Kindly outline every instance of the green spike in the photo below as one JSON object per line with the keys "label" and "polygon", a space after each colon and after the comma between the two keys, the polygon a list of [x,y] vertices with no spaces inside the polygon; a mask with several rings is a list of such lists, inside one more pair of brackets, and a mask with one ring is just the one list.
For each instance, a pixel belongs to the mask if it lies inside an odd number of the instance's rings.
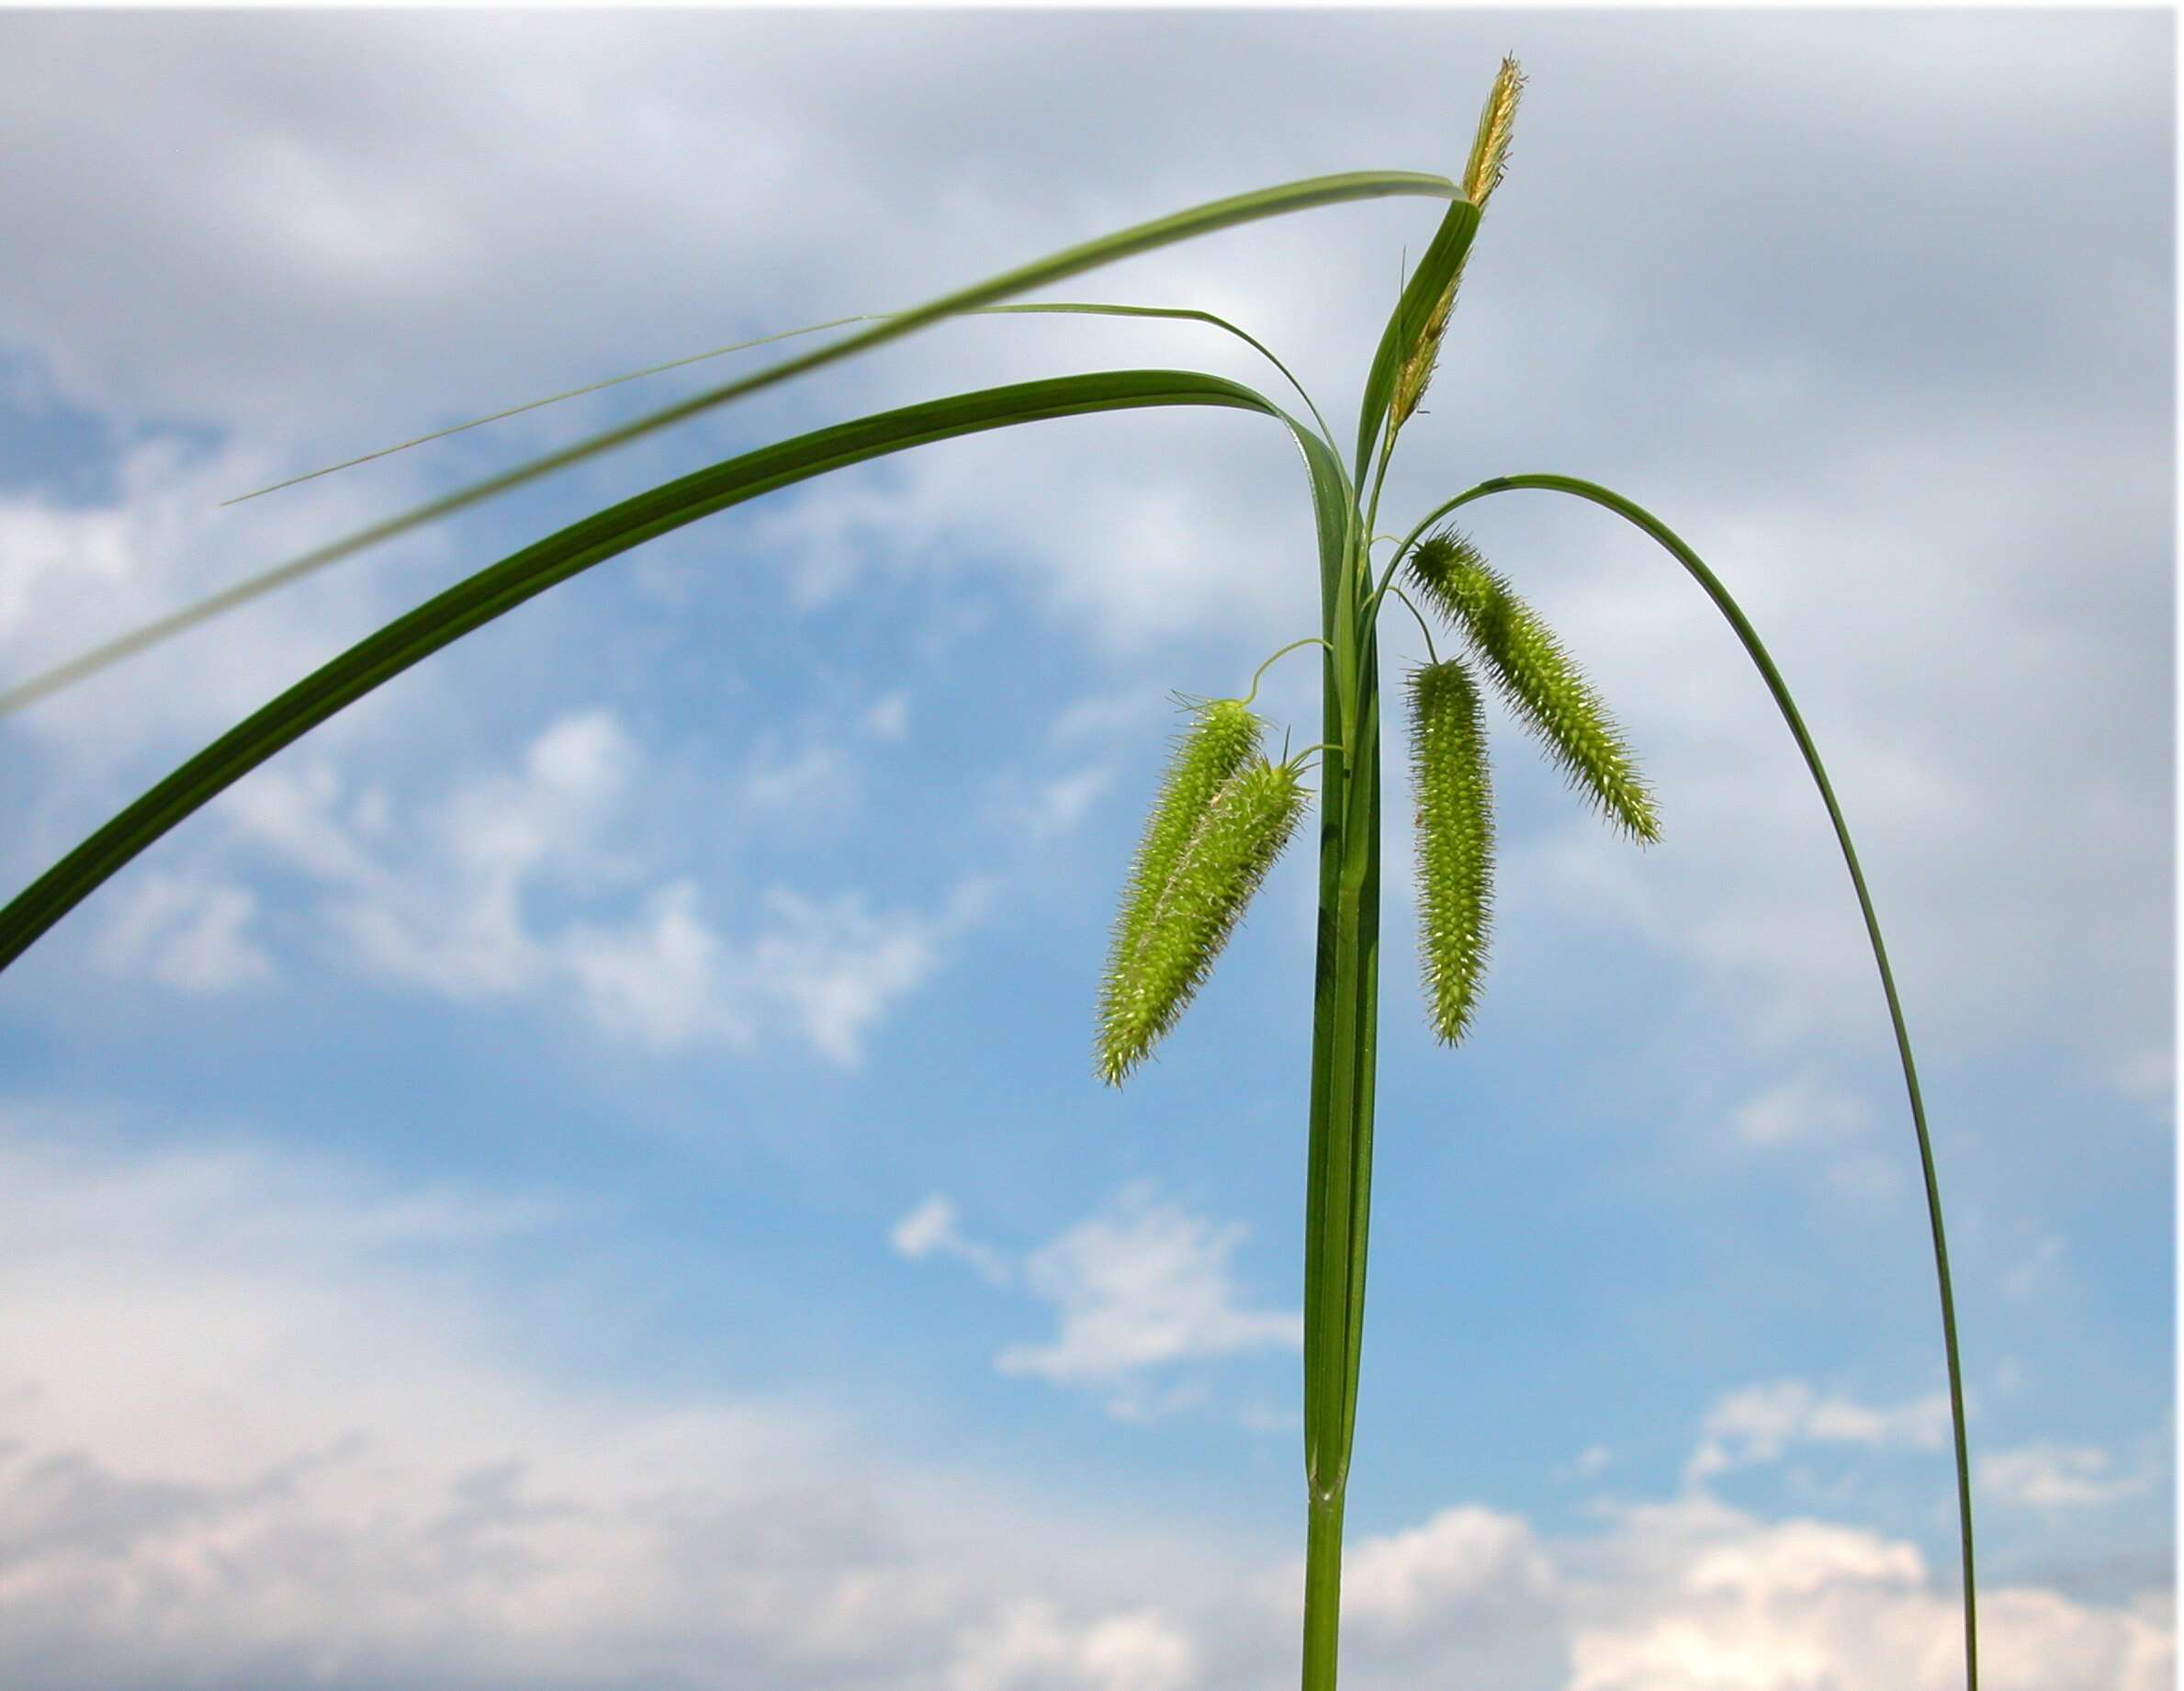
{"label": "green spike", "polygon": [[1119,1086],[1174,1025],[1209,974],[1249,900],[1294,832],[1305,806],[1296,768],[1260,758],[1229,780],[1210,805],[1158,896],[1133,925],[1148,888],[1135,880],[1102,989],[1096,1062],[1102,1079]]}
{"label": "green spike", "polygon": [[1469,539],[1453,530],[1444,530],[1421,542],[1408,560],[1413,585],[1452,623],[1465,630],[1508,705],[1539,738],[1546,752],[1611,821],[1638,841],[1653,844],[1661,838],[1658,816],[1625,739],[1596,693],[1546,625],[1484,561]]}
{"label": "green spike", "polygon": [[1115,929],[1109,972],[1110,979],[1126,954],[1135,953],[1191,840],[1221,788],[1259,750],[1265,724],[1237,700],[1211,700],[1196,705],[1193,724],[1178,737],[1126,882]]}
{"label": "green spike", "polygon": [[1460,1043],[1469,1029],[1486,962],[1491,921],[1493,831],[1487,752],[1477,687],[1462,660],[1452,659],[1413,670],[1406,680],[1411,713],[1420,936],[1419,955],[1429,1017],[1437,1038],[1452,1045]]}

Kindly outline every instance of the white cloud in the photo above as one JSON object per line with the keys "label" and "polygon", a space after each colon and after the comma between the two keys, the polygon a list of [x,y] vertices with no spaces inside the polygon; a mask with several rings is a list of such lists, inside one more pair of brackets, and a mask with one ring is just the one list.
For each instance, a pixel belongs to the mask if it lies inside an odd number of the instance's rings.
{"label": "white cloud", "polygon": [[[1962,1683],[1961,1618],[1949,1575],[1937,1580],[1915,1548],[1859,1528],[1805,1519],[1766,1524],[1699,1496],[1672,1505],[1632,1508],[1617,1520],[1615,1530],[1577,1551],[1584,1575],[1570,1622],[1568,1691],[1799,1691],[1825,1686],[1894,1685],[1911,1691],[1944,1691]],[[2147,1609],[2081,1606],[2049,1591],[1989,1586],[1980,1597],[1982,1682],[2016,1691],[2157,1691],[2174,1672],[2174,1622]]]}
{"label": "white cloud", "polygon": [[1554,1476],[1559,1479],[1590,1479],[1597,1476],[1613,1464],[1614,1457],[1608,1447],[1596,1443],[1587,1447],[1568,1462],[1558,1467]]}
{"label": "white cloud", "polygon": [[247,889],[234,884],[188,879],[154,871],[134,880],[102,931],[96,949],[101,964],[117,975],[141,975],[187,992],[216,992],[270,980],[275,973],[271,959],[246,933],[258,902]]}
{"label": "white cloud", "polygon": [[992,1623],[967,1631],[945,1674],[948,1691],[1185,1691],[1199,1679],[1193,1642],[1154,1609],[1120,1613],[1074,1627],[1063,1622],[1051,1603],[1034,1600],[1010,1606]]}
{"label": "white cloud", "polygon": [[1120,1389],[1109,1408],[1127,1418],[1175,1404],[1173,1394],[1154,1404],[1143,1376],[1169,1365],[1261,1348],[1293,1348],[1301,1343],[1301,1315],[1295,1312],[1251,1309],[1242,1304],[1228,1263],[1244,1231],[1241,1225],[1221,1226],[1155,1199],[1149,1185],[1129,1187],[1103,1210],[1033,1252],[1023,1268],[1028,1289],[1060,1313],[1060,1330],[1052,1344],[1011,1347],[996,1359],[1003,1373],[1031,1375],[1056,1382]]}
{"label": "white cloud", "polygon": [[1769,1147],[1817,1141],[1837,1140],[1856,1135],[1871,1125],[1871,1112],[1862,1099],[1828,1088],[1814,1073],[1808,1071],[1760,1092],[1737,1107],[1730,1117],[1738,1136],[1747,1144]]}
{"label": "white cloud", "polygon": [[1031,826],[1041,834],[1064,834],[1075,829],[1089,808],[1113,783],[1113,769],[1102,766],[1084,769],[1040,786],[1031,816]]}
{"label": "white cloud", "polygon": [[864,725],[868,733],[884,741],[899,742],[906,738],[909,731],[910,702],[908,693],[899,690],[884,696],[873,705],[865,716]]}
{"label": "white cloud", "polygon": [[1466,1614],[1489,1616],[1499,1625],[1544,1606],[1556,1590],[1553,1567],[1525,1520],[1474,1505],[1446,1510],[1419,1527],[1388,1536],[1360,1539],[1345,1553],[1341,1604],[1345,1621],[1401,1635],[1427,1625],[1459,1626]]}
{"label": "white cloud", "polygon": [[523,1321],[459,1266],[513,1230],[562,1237],[575,1212],[442,1190],[388,1189],[341,1166],[246,1149],[126,1156],[84,1151],[83,1123],[64,1153],[12,1132],[0,1138],[0,1652],[21,1691],[137,1691],[169,1683],[599,1686],[628,1680],[817,1688],[851,1680],[888,1691],[941,1685],[1064,1691],[1179,1691],[1195,1682],[1190,1625],[1146,1604],[1161,1587],[1195,1602],[1186,1558],[1141,1538],[1123,1556],[1140,1573],[1117,1579],[1083,1554],[1098,1538],[1053,1506],[1014,1507],[996,1491],[956,1511],[930,1502],[966,1495],[960,1478],[875,1467],[825,1404],[661,1400],[530,1371],[518,1360]]}
{"label": "white cloud", "polygon": [[1701,1441],[1686,1467],[1686,1480],[1694,1482],[1729,1470],[1778,1460],[1792,1444],[1839,1443],[1874,1449],[1908,1448],[1927,1449],[1942,1448],[1951,1434],[1947,1395],[1937,1393],[1886,1408],[1873,1407],[1839,1394],[1821,1394],[1806,1381],[1792,1379],[1747,1388],[1724,1397],[1708,1409],[1703,1422]]}
{"label": "white cloud", "polygon": [[2007,1504],[2038,1509],[2064,1509],[2101,1505],[2146,1492],[2155,1482],[2151,1472],[2115,1473],[2110,1454],[2098,1448],[2042,1442],[1982,1455],[1976,1471],[1981,1491]]}
{"label": "white cloud", "polygon": [[643,916],[636,923],[607,930],[579,926],[562,937],[560,961],[574,975],[594,1021],[608,1032],[631,1036],[653,1050],[670,1050],[715,1037],[745,1045],[753,1037],[752,1022],[729,1001],[719,985],[724,968],[722,941],[696,913],[700,895],[695,884],[684,879],[660,888],[648,897]]}
{"label": "white cloud", "polygon": [[[1006,1473],[915,1472],[876,1464],[825,1402],[657,1398],[526,1366],[522,1317],[462,1265],[509,1234],[579,1239],[580,1210],[374,1181],[343,1166],[249,1149],[109,1156],[82,1122],[50,1119],[0,1134],[0,1645],[22,1691],[148,1691],[165,1684],[600,1687],[639,1677],[711,1688],[761,1681],[792,1691],[855,1683],[884,1691],[1173,1691],[1290,1678],[1301,1570],[1197,1516],[1122,1526],[1052,1496],[1018,1495]],[[1702,1495],[1612,1512],[1599,1532],[1544,1541],[1524,1516],[1465,1504],[1350,1544],[1345,1679],[1363,1691],[1484,1680],[1523,1691],[1764,1691],[1835,1685],[1949,1691],[1959,1621],[1949,1580],[1908,1544],[1839,1522],[1761,1520]],[[1981,1610],[1991,1677],[1999,1691],[2163,1691],[2173,1674],[2173,1619],[2163,1595],[2106,1607],[2040,1589],[1988,1586]],[[911,1243],[942,1237],[953,1219],[925,1206]]]}
{"label": "white cloud", "polygon": [[952,909],[937,919],[869,913],[862,900],[850,895],[822,903],[777,888],[762,899],[767,923],[750,947],[746,976],[753,988],[782,1007],[812,1046],[845,1066],[859,1062],[862,1036],[894,1001],[916,986],[938,965],[939,945],[980,907],[982,897],[974,889],[959,893]]}
{"label": "white cloud", "polygon": [[549,895],[597,901],[643,884],[642,860],[615,842],[625,822],[625,795],[640,787],[644,755],[614,712],[595,708],[560,716],[532,739],[516,771],[474,777],[399,829],[384,793],[373,788],[345,803],[343,784],[325,761],[265,771],[236,791],[232,809],[239,837],[322,884],[322,918],[356,964],[379,978],[465,1000],[569,993],[602,1032],[664,1052],[715,1042],[744,1046],[770,1029],[789,1032],[835,1064],[855,1065],[872,1029],[940,965],[946,946],[984,913],[984,884],[963,884],[938,912],[875,911],[853,893],[820,900],[778,886],[759,895],[757,925],[741,937],[723,933],[705,918],[704,890],[683,876],[645,890],[636,911],[608,921],[572,917],[553,927],[533,912]]}
{"label": "white cloud", "polygon": [[955,1206],[943,1196],[936,1193],[902,1219],[889,1234],[890,1245],[905,1258],[915,1261],[939,1251],[969,1264],[989,1285],[1006,1285],[1012,1277],[1008,1263],[992,1248],[966,1237],[960,1229]]}

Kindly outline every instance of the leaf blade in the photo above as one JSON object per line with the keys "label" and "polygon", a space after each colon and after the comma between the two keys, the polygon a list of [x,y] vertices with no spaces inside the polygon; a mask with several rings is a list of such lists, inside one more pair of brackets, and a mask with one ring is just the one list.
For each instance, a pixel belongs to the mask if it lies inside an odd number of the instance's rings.
{"label": "leaf blade", "polygon": [[279,566],[277,579],[287,581],[681,421],[914,332],[945,317],[1003,299],[1161,247],[1265,219],[1326,206],[1402,195],[1450,197],[1458,192],[1449,178],[1423,173],[1381,171],[1349,173],[1303,179],[1206,203],[1066,248],[929,300],[866,331],[661,408],[361,529]]}
{"label": "leaf blade", "polygon": [[838,424],[748,453],[661,485],[587,517],[484,569],[386,626],[299,682],[141,795],[0,909],[0,971],[118,869],[182,820],[310,729],[421,660],[557,584],[657,535],[788,485],[893,452],[985,430],[1072,415],[1166,405],[1207,405],[1261,412],[1283,423],[1300,442],[1317,438],[1265,398],[1243,385],[1199,373],[1151,370],[1098,373],[977,390]]}

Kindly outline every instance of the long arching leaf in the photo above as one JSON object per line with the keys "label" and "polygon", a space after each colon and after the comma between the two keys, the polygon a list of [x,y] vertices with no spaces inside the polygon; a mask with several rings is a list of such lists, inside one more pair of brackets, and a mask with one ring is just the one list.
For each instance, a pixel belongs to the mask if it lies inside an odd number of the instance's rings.
{"label": "long arching leaf", "polygon": [[[305,569],[293,562],[261,571],[0,691],[0,716],[69,687],[174,637],[341,559],[338,554],[312,556]],[[896,314],[867,314],[795,329],[654,366],[503,410],[301,475],[222,502],[231,505],[517,414],[676,367],[782,340],[855,322],[892,321]],[[1266,345],[1239,326],[1214,314],[1192,309],[1074,302],[1041,302],[983,307],[951,315],[1076,314],[1197,321],[1220,329],[1253,347],[1286,378],[1312,413],[1322,435],[1333,440],[1316,406],[1288,366]]]}
{"label": "long arching leaf", "polygon": [[1762,679],[1793,737],[1821,797],[1856,895],[1890,1018],[1915,1133],[1926,1194],[1942,1324],[1952,1417],[1959,1516],[1964,1646],[1968,1691],[1978,1688],[1975,1546],[1968,1448],[1955,1311],[1937,1172],[1911,1043],[1878,919],[1844,817],[1815,744],[1779,671],[1753,626],[1718,578],[1679,536],[1645,509],[1597,484],[1570,477],[1537,474],[1491,479],[1449,500],[1426,515],[1397,548],[1398,563],[1431,525],[1469,502],[1498,492],[1530,490],[1558,492],[1586,500],[1624,518],[1650,536],[1674,558],[1707,595],[1732,628]]}
{"label": "long arching leaf", "polygon": [[[857,313],[771,333],[658,363],[496,411],[280,480],[220,502],[220,508],[235,505],[485,425],[647,378],[790,339],[861,323],[891,321],[902,313]],[[1214,327],[1242,341],[1264,356],[1289,383],[1317,418],[1316,408],[1288,366],[1262,343],[1232,321],[1201,310],[1086,302],[1035,302],[974,308],[951,316],[1012,314],[1082,314],[1194,321]],[[0,710],[6,710],[7,695],[0,694]],[[1333,440],[1323,419],[1320,431]]]}
{"label": "long arching leaf", "polygon": [[1458,193],[1455,184],[1444,176],[1411,172],[1359,172],[1310,178],[1217,200],[1073,246],[932,299],[859,333],[676,402],[439,498],[301,555],[261,577],[261,592],[656,431],[908,333],[949,316],[1000,301],[1131,256],[1238,225],[1318,207],[1402,195],[1451,198]]}
{"label": "long arching leaf", "polygon": [[1213,406],[1257,411],[1284,423],[1305,454],[1321,532],[1328,527],[1330,504],[1343,509],[1341,473],[1324,442],[1262,396],[1240,384],[1199,373],[1149,370],[1098,373],[979,390],[884,412],[778,443],[681,478],[588,517],[472,575],[349,648],[218,739],[106,824],[0,911],[0,970],[4,968],[85,896],[159,837],[285,746],[411,666],[547,589],[649,539],[770,491],[863,461],[926,444],[1014,424],[1085,413],[1176,405]]}

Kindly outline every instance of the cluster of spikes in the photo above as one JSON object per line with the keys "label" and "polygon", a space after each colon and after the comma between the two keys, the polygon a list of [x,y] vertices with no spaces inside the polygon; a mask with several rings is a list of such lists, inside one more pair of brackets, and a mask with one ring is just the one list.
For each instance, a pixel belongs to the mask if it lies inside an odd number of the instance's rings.
{"label": "cluster of spikes", "polygon": [[[1455,1045],[1469,1032],[1479,999],[1491,929],[1493,822],[1478,669],[1604,819],[1638,844],[1659,840],[1658,814],[1624,738],[1597,693],[1545,624],[1462,535],[1447,528],[1422,540],[1405,560],[1411,590],[1464,640],[1470,655],[1435,659],[1408,675],[1422,972],[1428,1019],[1437,1038]],[[1251,898],[1298,827],[1306,805],[1296,761],[1270,762],[1260,751],[1266,726],[1239,699],[1200,702],[1176,744],[1126,883],[1097,1012],[1096,1064],[1102,1079],[1120,1086],[1176,1023],[1207,977]]]}
{"label": "cluster of spikes", "polygon": [[[1659,840],[1658,816],[1622,736],[1597,694],[1544,623],[1453,528],[1424,538],[1404,560],[1411,591],[1460,637],[1470,657],[1436,658],[1408,676],[1423,982],[1430,1025],[1442,1042],[1458,1043],[1471,1029],[1489,949],[1494,825],[1477,667],[1551,759],[1609,823],[1640,844]],[[1295,762],[1271,763],[1259,751],[1266,727],[1240,699],[1201,702],[1177,743],[1125,886],[1097,1012],[1096,1064],[1102,1079],[1120,1086],[1172,1028],[1206,978],[1250,899],[1297,828],[1305,806]],[[1460,188],[1481,210],[1504,176],[1524,77],[1513,57],[1503,61],[1483,108]],[[1464,268],[1459,261],[1396,374],[1388,414],[1390,441],[1417,409],[1435,367]]]}
{"label": "cluster of spikes", "polygon": [[1125,886],[1098,1007],[1095,1060],[1102,1079],[1119,1086],[1174,1025],[1208,975],[1254,894],[1297,829],[1306,804],[1295,762],[1271,763],[1259,750],[1266,726],[1239,700],[1223,699],[1196,705],[1193,724],[1180,736]]}
{"label": "cluster of spikes", "polygon": [[[1492,807],[1477,686],[1465,659],[1452,655],[1417,669],[1409,677],[1421,931],[1420,956],[1429,1018],[1437,1038],[1455,1045],[1470,1028],[1485,960],[1492,904]],[[1509,708],[1540,742],[1544,752],[1610,824],[1639,844],[1660,840],[1658,815],[1624,738],[1596,693],[1545,624],[1462,535],[1447,528],[1418,544],[1406,562],[1414,592],[1459,633]]]}

